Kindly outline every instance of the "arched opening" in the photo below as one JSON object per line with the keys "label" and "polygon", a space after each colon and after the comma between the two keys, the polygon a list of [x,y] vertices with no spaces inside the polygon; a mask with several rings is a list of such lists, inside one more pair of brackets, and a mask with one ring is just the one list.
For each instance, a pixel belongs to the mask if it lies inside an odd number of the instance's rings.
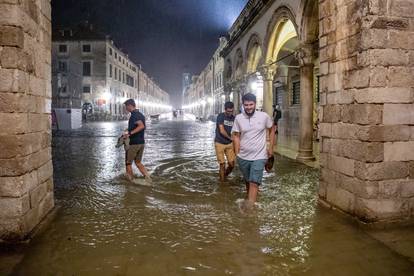
{"label": "arched opening", "polygon": [[263,77],[261,73],[258,69],[262,64],[262,49],[260,41],[258,35],[252,35],[249,41],[246,52],[247,54],[247,66],[246,70],[247,74],[247,83],[246,92],[252,93],[256,95],[257,101],[257,110],[263,110],[263,99],[264,94]]}
{"label": "arched opening", "polygon": [[274,69],[274,75],[272,80],[272,104],[273,108],[277,109],[281,112],[282,116],[278,123],[278,146],[289,152],[293,155],[298,151],[300,130],[299,120],[300,116],[300,75],[299,62],[297,58],[296,52],[300,44],[298,35],[294,23],[286,17],[282,17],[275,26],[270,37],[266,58],[267,64],[271,64]]}
{"label": "arched opening", "polygon": [[[305,161],[314,160],[313,150],[318,140],[318,117],[317,113],[319,97],[318,73],[319,65],[317,51],[313,50],[318,37],[318,13],[316,1],[309,1],[305,4],[302,20],[294,20],[289,10],[285,8],[278,10],[269,25],[266,58],[266,64],[271,67],[274,74],[271,80],[273,108],[281,111],[282,116],[278,123],[278,137],[279,149],[284,150],[287,155]],[[296,24],[297,21],[301,22],[299,29]]]}
{"label": "arched opening", "polygon": [[234,60],[236,61],[234,63],[235,65],[234,79],[236,80],[241,80],[243,76],[244,72],[243,67],[244,60],[243,62],[243,54],[241,49],[238,49],[236,52]]}
{"label": "arched opening", "polygon": [[235,109],[238,110],[240,109],[241,96],[243,95],[245,88],[244,82],[243,78],[245,70],[244,69],[244,61],[243,54],[241,49],[238,49],[236,52],[234,60],[235,60],[234,65],[235,63],[235,69],[233,77],[234,84],[235,84],[232,90],[230,95],[230,99],[234,102]]}

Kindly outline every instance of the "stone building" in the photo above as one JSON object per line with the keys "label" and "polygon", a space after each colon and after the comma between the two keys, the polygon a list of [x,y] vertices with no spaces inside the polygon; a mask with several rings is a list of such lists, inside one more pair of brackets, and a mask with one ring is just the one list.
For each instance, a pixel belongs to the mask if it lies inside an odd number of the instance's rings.
{"label": "stone building", "polygon": [[138,72],[138,108],[142,110],[146,114],[158,114],[164,112],[170,111],[172,109],[169,105],[170,101],[170,97],[168,93],[163,90],[155,83],[154,79],[150,77],[139,67]]}
{"label": "stone building", "polygon": [[193,77],[191,84],[184,90],[184,109],[191,112],[200,118],[206,119],[211,118],[221,112],[223,108],[225,98],[224,91],[224,79],[223,75],[224,71],[224,60],[220,55],[221,51],[225,48],[227,41],[223,36],[219,41],[219,46],[206,66],[199,75]]}
{"label": "stone building", "polygon": [[140,99],[145,99],[143,106],[152,112],[162,112],[169,103],[168,94],[160,89],[152,80],[142,78],[143,84],[139,85],[140,75],[145,74],[138,66],[105,35],[94,29],[93,25],[86,23],[82,23],[75,28],[58,30],[53,34],[52,53],[52,73],[53,107],[60,108],[73,107],[82,108],[84,112],[91,110],[99,119],[126,119],[126,113],[123,107],[123,103],[127,98]]}
{"label": "stone building", "polygon": [[214,78],[213,83],[213,100],[214,110],[213,114],[217,115],[222,112],[223,112],[225,99],[224,86],[224,59],[220,56],[221,52],[227,44],[227,40],[224,36],[219,39],[219,46],[215,52],[212,59],[213,63],[213,74]]}
{"label": "stone building", "polygon": [[56,30],[53,35],[52,52],[52,83],[53,107],[58,108],[73,107],[86,109],[88,106],[92,107],[92,112],[103,119],[119,119],[124,118],[126,114],[122,105],[124,99],[131,98],[138,99],[137,86],[137,66],[130,60],[126,54],[119,50],[107,36],[94,29],[93,25],[86,23],[81,23],[76,28]]}

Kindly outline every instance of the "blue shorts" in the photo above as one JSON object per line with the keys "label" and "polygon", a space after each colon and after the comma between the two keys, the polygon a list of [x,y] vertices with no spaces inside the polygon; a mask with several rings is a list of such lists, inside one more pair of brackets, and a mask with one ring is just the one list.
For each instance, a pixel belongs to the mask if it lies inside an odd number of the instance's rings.
{"label": "blue shorts", "polygon": [[239,157],[237,157],[237,159],[240,171],[241,171],[246,182],[252,182],[258,184],[256,185],[261,185],[263,176],[263,173],[267,160],[265,159],[251,161],[245,160]]}

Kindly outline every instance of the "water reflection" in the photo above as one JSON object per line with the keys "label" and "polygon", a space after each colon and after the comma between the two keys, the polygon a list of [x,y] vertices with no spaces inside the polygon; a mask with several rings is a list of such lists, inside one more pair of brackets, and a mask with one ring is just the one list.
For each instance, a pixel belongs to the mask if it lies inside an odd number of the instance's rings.
{"label": "water reflection", "polygon": [[[323,271],[330,275],[338,269],[332,263],[355,275],[373,271],[380,264],[398,264],[389,266],[382,271],[405,273],[412,269],[411,264],[394,256],[388,249],[366,237],[347,222],[317,207],[316,198],[318,172],[281,157],[276,160],[277,173],[266,174],[257,210],[250,214],[242,214],[236,201],[244,196],[242,178],[237,170],[225,185],[218,185],[217,169],[213,141],[214,124],[196,122],[192,120],[168,120],[149,123],[144,162],[154,176],[152,187],[128,183],[123,176],[124,166],[124,152],[114,147],[118,135],[127,123],[98,123],[90,124],[77,131],[54,133],[53,147],[57,204],[61,206],[58,216],[45,233],[37,237],[25,254],[23,261],[13,272],[17,275],[185,275],[190,274],[213,275],[286,275],[303,273],[321,275]],[[364,267],[359,266],[361,258],[350,257],[364,255],[368,247],[372,261]],[[379,252],[382,258],[374,258]]]}

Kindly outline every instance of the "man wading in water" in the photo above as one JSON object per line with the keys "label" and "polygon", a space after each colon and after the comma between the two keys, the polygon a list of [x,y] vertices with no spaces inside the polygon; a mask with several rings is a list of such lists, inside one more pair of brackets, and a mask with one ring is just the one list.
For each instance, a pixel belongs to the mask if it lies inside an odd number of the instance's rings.
{"label": "man wading in water", "polygon": [[[251,208],[256,201],[259,187],[262,183],[263,171],[268,158],[273,156],[273,152],[275,133],[275,128],[272,120],[266,112],[256,111],[256,96],[250,93],[242,96],[242,103],[244,108],[244,112],[236,116],[232,130],[234,149],[236,154],[239,167],[243,175],[246,184],[247,194],[247,207]],[[266,136],[268,132],[269,138],[269,146],[267,149]]]}
{"label": "man wading in water", "polygon": [[[233,114],[234,108],[234,104],[231,102],[226,102],[224,106],[225,112],[218,115],[216,125],[215,147],[217,159],[220,166],[219,175],[221,181],[224,181],[227,176],[231,173],[234,167],[235,163],[235,155],[232,142],[231,136],[231,132],[235,116]],[[225,158],[226,156],[228,165],[226,170],[226,162]]]}
{"label": "man wading in water", "polygon": [[134,162],[139,170],[146,180],[150,181],[151,179],[146,169],[142,163],[143,154],[144,152],[145,142],[144,135],[146,127],[145,122],[145,117],[136,107],[135,101],[132,99],[128,99],[124,104],[127,111],[131,113],[128,124],[128,131],[124,133],[124,139],[129,138],[130,141],[128,150],[126,152],[125,156],[127,177],[129,180],[133,180],[132,162]]}

